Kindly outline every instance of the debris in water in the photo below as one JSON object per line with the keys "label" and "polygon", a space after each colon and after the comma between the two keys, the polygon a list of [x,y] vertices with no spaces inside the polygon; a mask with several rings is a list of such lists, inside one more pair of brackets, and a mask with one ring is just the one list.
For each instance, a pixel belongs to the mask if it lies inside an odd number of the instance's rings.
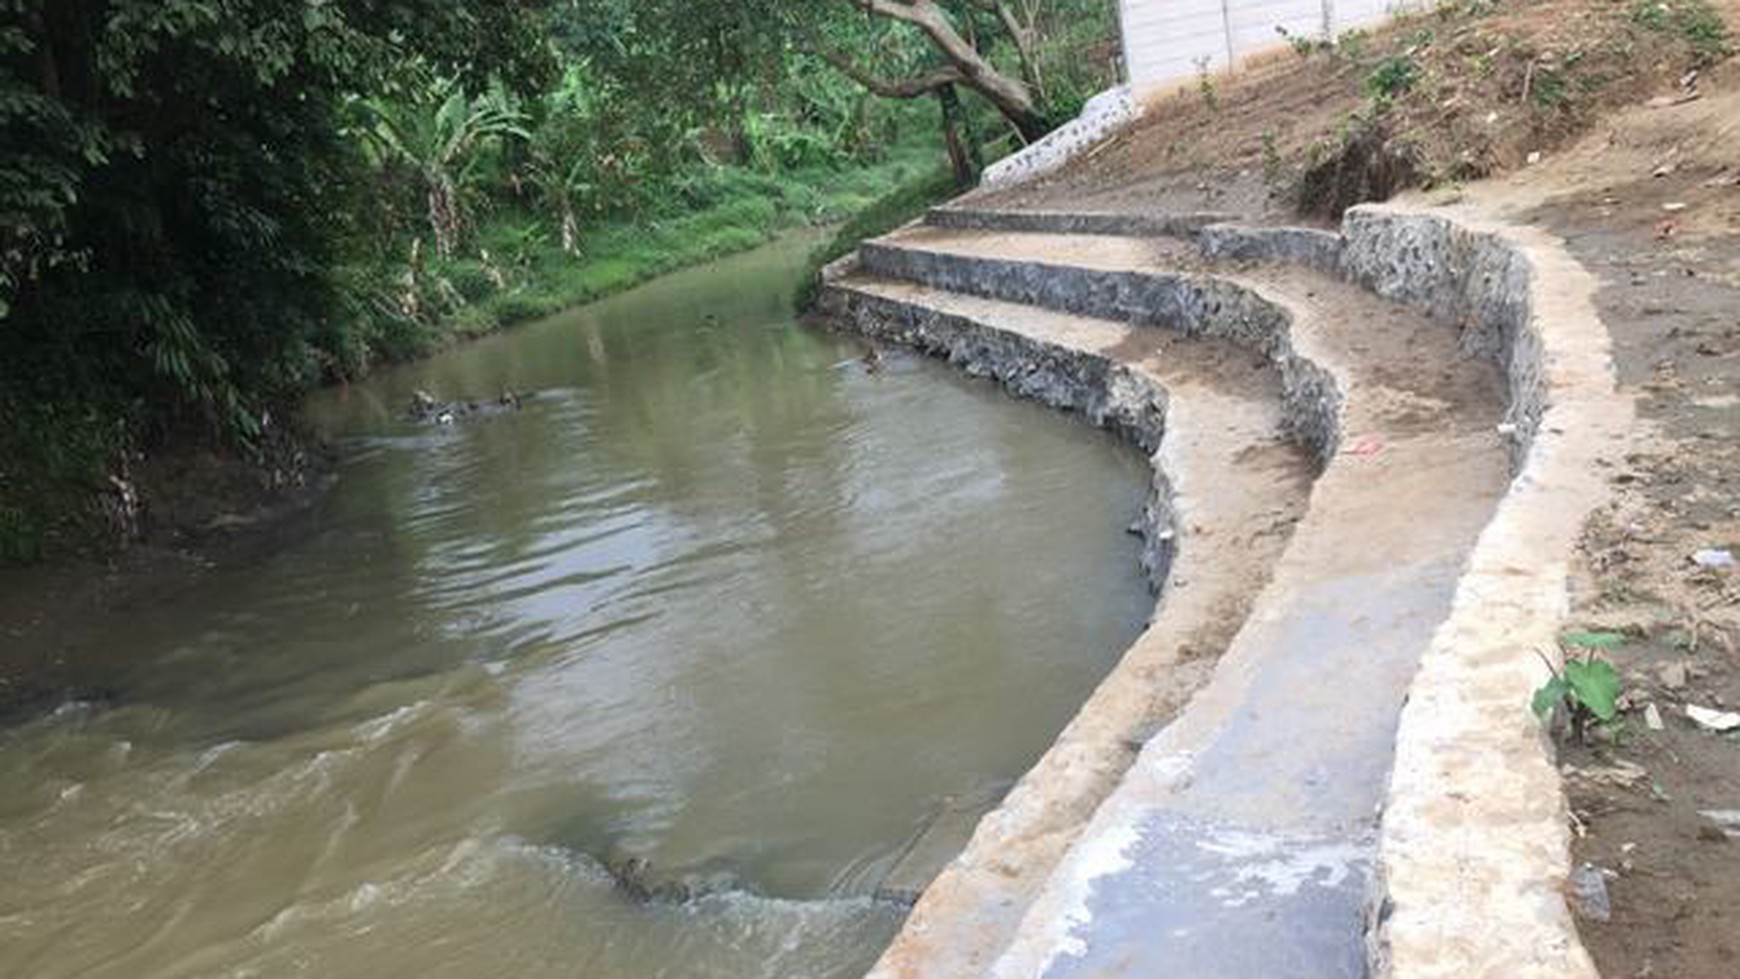
{"label": "debris in water", "polygon": [[1719,733],[1740,729],[1740,713],[1724,711],[1688,704],[1685,709],[1687,716],[1702,728]]}
{"label": "debris in water", "polygon": [[1370,456],[1381,452],[1383,447],[1382,442],[1375,438],[1368,437],[1359,440],[1345,450],[1345,454],[1360,456]]}
{"label": "debris in water", "polygon": [[1566,881],[1567,896],[1575,912],[1586,919],[1598,922],[1607,922],[1611,916],[1611,905],[1606,885],[1605,872],[1589,863],[1584,863],[1569,874]]}
{"label": "debris in water", "polygon": [[1644,719],[1646,727],[1653,731],[1662,731],[1665,727],[1663,720],[1657,706],[1653,703],[1647,703],[1644,709]]}

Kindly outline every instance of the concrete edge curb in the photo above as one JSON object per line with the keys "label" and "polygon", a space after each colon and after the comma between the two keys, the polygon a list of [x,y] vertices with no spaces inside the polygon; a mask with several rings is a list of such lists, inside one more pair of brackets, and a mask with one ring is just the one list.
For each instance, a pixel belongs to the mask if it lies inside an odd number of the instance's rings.
{"label": "concrete edge curb", "polygon": [[1631,405],[1616,390],[1608,336],[1592,304],[1596,283],[1549,234],[1501,224],[1472,211],[1423,212],[1382,204],[1350,211],[1345,227],[1348,276],[1378,292],[1463,324],[1468,347],[1498,356],[1508,375],[1517,474],[1463,570],[1450,616],[1438,627],[1417,672],[1399,722],[1395,759],[1380,832],[1378,873],[1367,927],[1371,973],[1380,979],[1596,979],[1560,887],[1569,866],[1569,836],[1564,799],[1550,743],[1527,706],[1532,692],[1548,675],[1536,651],[1551,652],[1568,609],[1568,569],[1583,521],[1606,494],[1597,463],[1620,450],[1632,417]]}
{"label": "concrete edge curb", "polygon": [[1107,137],[1141,118],[1145,110],[1144,104],[1134,96],[1128,86],[1118,86],[1100,93],[1087,100],[1078,115],[1039,140],[986,168],[979,185],[984,189],[1001,189],[1017,185],[1055,171],[1087,152]]}

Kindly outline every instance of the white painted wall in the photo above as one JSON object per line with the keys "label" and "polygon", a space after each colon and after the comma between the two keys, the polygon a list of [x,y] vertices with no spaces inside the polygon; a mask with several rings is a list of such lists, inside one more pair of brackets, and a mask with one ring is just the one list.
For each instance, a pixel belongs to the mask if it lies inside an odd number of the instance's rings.
{"label": "white painted wall", "polygon": [[1118,0],[1128,84],[1102,93],[1088,102],[1080,117],[987,169],[980,180],[983,187],[1008,186],[1052,172],[1143,114],[1143,96],[1169,85],[1193,80],[1202,64],[1212,71],[1225,70],[1248,54],[1287,43],[1276,27],[1283,27],[1289,35],[1332,37],[1352,28],[1376,25],[1393,13],[1423,0]]}
{"label": "white painted wall", "polygon": [[1227,69],[1241,57],[1285,42],[1276,27],[1283,27],[1290,34],[1318,37],[1333,36],[1351,28],[1374,25],[1405,4],[1405,0],[1120,0],[1121,26],[1129,85],[1139,95],[1195,76],[1201,63],[1211,71]]}

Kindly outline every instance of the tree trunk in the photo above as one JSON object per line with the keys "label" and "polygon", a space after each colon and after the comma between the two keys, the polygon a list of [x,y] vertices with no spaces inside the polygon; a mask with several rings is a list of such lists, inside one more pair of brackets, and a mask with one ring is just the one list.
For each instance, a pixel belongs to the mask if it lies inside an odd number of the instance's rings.
{"label": "tree trunk", "polygon": [[1029,141],[1040,138],[1051,128],[1025,84],[998,71],[956,30],[944,11],[931,0],[914,0],[910,3],[899,3],[894,0],[862,0],[869,3],[872,11],[913,23],[929,37],[934,47],[960,72],[960,82],[990,101]]}
{"label": "tree trunk", "polygon": [[1001,25],[1015,47],[1023,76],[1030,90],[1041,103],[1048,100],[1041,66],[1034,48],[1038,14],[1036,9],[1028,11],[1028,22],[1024,24],[1005,0],[990,0]]}
{"label": "tree trunk", "polygon": [[418,321],[422,319],[421,291],[422,285],[422,238],[412,238],[406,270],[402,280],[403,288],[399,298],[400,311],[409,320]]}
{"label": "tree trunk", "polygon": [[461,234],[460,216],[458,212],[457,194],[451,182],[443,175],[430,175],[428,182],[428,205],[430,222],[435,238],[437,254],[444,258],[450,257],[457,251]]}
{"label": "tree trunk", "polygon": [[946,60],[948,65],[911,78],[886,80],[870,74],[850,58],[812,39],[812,45],[829,63],[876,94],[896,98],[914,98],[935,91],[946,84],[962,84],[987,100],[1030,142],[1049,132],[1050,125],[1024,81],[999,72],[957,31],[945,12],[932,0],[846,0],[867,13],[909,23],[925,33],[934,49]]}
{"label": "tree trunk", "polygon": [[964,189],[973,186],[982,167],[976,143],[970,132],[963,134],[967,121],[955,86],[951,84],[939,87],[936,92],[940,108],[944,138],[957,186]]}
{"label": "tree trunk", "polygon": [[1040,139],[1052,128],[1048,119],[1036,106],[1022,83],[988,68],[982,74],[965,78],[963,82],[990,102],[1020,133],[1023,138],[1030,142]]}

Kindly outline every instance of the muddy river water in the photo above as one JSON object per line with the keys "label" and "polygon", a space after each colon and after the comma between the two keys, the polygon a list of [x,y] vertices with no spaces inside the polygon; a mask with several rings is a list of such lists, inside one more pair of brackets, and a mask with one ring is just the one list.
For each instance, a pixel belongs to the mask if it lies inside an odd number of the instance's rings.
{"label": "muddy river water", "polygon": [[[1108,437],[929,362],[896,356],[867,371],[858,344],[797,326],[784,310],[807,241],[792,238],[321,396],[309,408],[343,450],[338,484],[257,567],[208,579],[174,601],[129,613],[101,699],[45,707],[0,728],[0,977],[166,977],[846,977],[860,975],[899,926],[904,908],[874,894],[916,835],[940,812],[994,797],[1035,760],[1134,635],[1151,606],[1128,534],[1147,480],[1143,461]],[[454,399],[537,389],[521,410],[427,426],[400,417],[415,389]],[[662,893],[649,899],[618,879],[622,870]]]}

